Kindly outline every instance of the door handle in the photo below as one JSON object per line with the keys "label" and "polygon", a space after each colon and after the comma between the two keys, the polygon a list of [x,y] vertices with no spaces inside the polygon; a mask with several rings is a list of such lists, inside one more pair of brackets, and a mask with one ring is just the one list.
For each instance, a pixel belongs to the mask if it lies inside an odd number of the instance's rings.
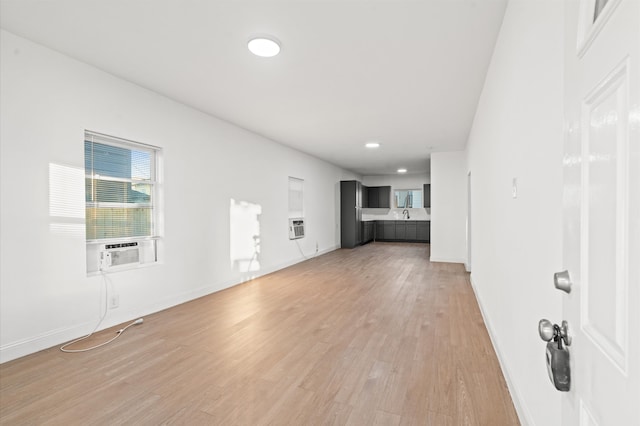
{"label": "door handle", "polygon": [[546,319],[539,320],[538,328],[539,334],[542,340],[548,342],[555,340],[562,339],[565,345],[570,346],[572,340],[568,332],[568,321],[562,321],[561,326],[559,326]]}
{"label": "door handle", "polygon": [[558,289],[567,293],[571,293],[572,284],[568,270],[563,271],[554,273],[554,286]]}

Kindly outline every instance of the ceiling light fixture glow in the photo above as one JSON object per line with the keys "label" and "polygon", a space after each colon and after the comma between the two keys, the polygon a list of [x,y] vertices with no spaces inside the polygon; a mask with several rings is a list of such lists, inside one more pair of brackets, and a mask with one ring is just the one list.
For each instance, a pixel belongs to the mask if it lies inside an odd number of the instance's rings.
{"label": "ceiling light fixture glow", "polygon": [[370,142],[365,144],[365,147],[368,148],[374,149],[379,147],[380,145],[379,143],[375,142]]}
{"label": "ceiling light fixture glow", "polygon": [[272,57],[277,55],[281,50],[279,42],[272,37],[261,36],[255,37],[249,40],[247,45],[249,50],[256,56],[265,57]]}
{"label": "ceiling light fixture glow", "polygon": [[407,171],[407,169],[403,168],[401,168],[396,171],[399,173],[406,173]]}

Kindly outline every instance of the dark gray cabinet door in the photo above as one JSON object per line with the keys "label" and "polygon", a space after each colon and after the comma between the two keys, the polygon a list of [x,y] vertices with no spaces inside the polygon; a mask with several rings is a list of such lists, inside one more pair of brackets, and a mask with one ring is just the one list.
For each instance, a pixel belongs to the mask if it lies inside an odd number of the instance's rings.
{"label": "dark gray cabinet door", "polygon": [[363,243],[367,243],[373,240],[374,224],[374,222],[370,221],[365,221],[367,222],[363,222]]}
{"label": "dark gray cabinet door", "polygon": [[426,208],[430,208],[431,206],[431,197],[430,184],[424,184],[423,187],[423,207]]}
{"label": "dark gray cabinet door", "polygon": [[371,208],[378,208],[379,206],[379,187],[370,187],[367,189],[368,193],[368,207]]}
{"label": "dark gray cabinet door", "polygon": [[383,222],[384,230],[384,239],[387,240],[392,240],[396,239],[396,230],[395,221],[385,221]]}
{"label": "dark gray cabinet door", "polygon": [[400,240],[405,240],[406,238],[406,222],[404,221],[395,221],[395,229],[396,233],[395,235],[395,239]]}
{"label": "dark gray cabinet door", "polygon": [[362,184],[361,189],[362,198],[361,203],[361,207],[366,208],[370,207],[369,206],[369,194],[368,187]]}
{"label": "dark gray cabinet door", "polygon": [[376,221],[375,224],[375,239],[378,240],[384,240],[384,221]]}
{"label": "dark gray cabinet door", "polygon": [[390,208],[391,192],[391,187],[389,186],[381,186],[378,190],[378,207],[381,208]]}
{"label": "dark gray cabinet door", "polygon": [[407,221],[406,224],[406,240],[409,241],[416,241],[417,239],[417,222],[415,221]]}
{"label": "dark gray cabinet door", "polygon": [[429,222],[427,221],[418,221],[417,224],[417,235],[416,239],[419,241],[429,241]]}

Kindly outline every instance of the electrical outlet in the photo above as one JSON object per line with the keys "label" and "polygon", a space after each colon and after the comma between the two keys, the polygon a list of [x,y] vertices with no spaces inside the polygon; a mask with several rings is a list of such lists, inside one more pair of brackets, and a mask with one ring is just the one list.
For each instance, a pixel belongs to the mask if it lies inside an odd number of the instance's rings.
{"label": "electrical outlet", "polygon": [[113,295],[109,298],[109,302],[108,305],[109,309],[115,309],[119,307],[119,295],[115,294],[117,295]]}

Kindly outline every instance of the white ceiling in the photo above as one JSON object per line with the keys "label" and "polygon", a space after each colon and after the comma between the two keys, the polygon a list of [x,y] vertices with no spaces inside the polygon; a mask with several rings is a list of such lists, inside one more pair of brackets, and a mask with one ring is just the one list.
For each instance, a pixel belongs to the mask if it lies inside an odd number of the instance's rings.
{"label": "white ceiling", "polygon": [[[464,149],[507,0],[386,0],[233,0],[0,0],[0,23],[4,29],[59,51],[149,89],[267,137],[363,175],[392,174],[401,166],[413,173],[428,171],[430,152]],[[258,58],[245,48],[250,35],[267,33],[282,41],[282,52],[275,58]],[[373,140],[381,142],[380,150],[365,150],[364,143]]]}

